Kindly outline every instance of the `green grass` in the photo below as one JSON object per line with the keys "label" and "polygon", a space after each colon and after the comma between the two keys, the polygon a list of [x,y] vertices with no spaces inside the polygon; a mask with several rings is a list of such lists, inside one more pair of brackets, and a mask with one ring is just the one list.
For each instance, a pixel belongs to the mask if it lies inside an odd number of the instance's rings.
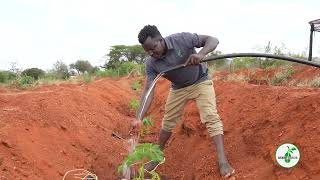
{"label": "green grass", "polygon": [[302,87],[307,87],[320,88],[320,76],[316,76],[314,79],[310,80],[305,80],[301,82],[295,82],[295,86]]}
{"label": "green grass", "polygon": [[317,76],[317,77],[310,81],[310,85],[311,87],[320,88],[320,76]]}
{"label": "green grass", "polygon": [[131,99],[131,101],[129,103],[129,108],[133,110],[137,110],[139,107],[139,101],[135,99]]}
{"label": "green grass", "polygon": [[289,81],[294,73],[294,70],[291,68],[290,68],[285,71],[280,72],[275,74],[276,75],[272,78],[271,79],[269,82],[270,85],[280,85],[284,83],[288,82],[288,79]]}
{"label": "green grass", "polygon": [[92,82],[94,79],[94,77],[92,75],[88,74],[83,74],[81,77],[83,81],[83,82],[87,84]]}
{"label": "green grass", "polygon": [[141,84],[138,82],[134,82],[131,87],[133,90],[137,91],[141,90]]}

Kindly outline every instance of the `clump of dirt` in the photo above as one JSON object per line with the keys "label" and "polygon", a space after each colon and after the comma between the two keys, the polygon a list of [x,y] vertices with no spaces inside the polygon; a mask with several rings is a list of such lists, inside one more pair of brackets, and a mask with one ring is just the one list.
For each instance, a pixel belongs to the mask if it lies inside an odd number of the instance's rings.
{"label": "clump of dirt", "polygon": [[[117,132],[127,139],[133,114],[127,106],[132,98],[138,98],[139,94],[131,89],[131,84],[138,80],[124,78],[115,80],[107,78],[89,84],[53,85],[38,88],[34,90],[17,92],[0,91],[0,176],[9,179],[61,179],[68,170],[83,168],[95,173],[101,179],[119,179],[117,172],[117,167],[128,153],[127,148],[128,142],[111,137],[112,132]],[[320,88],[299,88],[250,84],[241,82],[227,82],[218,80],[213,82],[216,92],[218,111],[224,124],[225,136],[225,150],[231,164],[236,170],[235,179],[310,179],[320,177],[320,132],[319,128],[320,120]],[[201,124],[195,103],[190,101],[185,109],[183,117],[177,126],[165,150],[166,162],[157,169],[162,177],[169,179],[220,179],[217,163],[215,148],[206,130],[205,126]],[[157,84],[155,97],[148,116],[152,118],[155,124],[150,133],[140,141],[156,143],[164,111],[164,106],[170,86],[168,80],[162,79]],[[297,145],[300,151],[301,159],[297,166],[289,170],[282,168],[276,163],[274,154],[278,146],[288,142]],[[297,78],[303,78],[310,75],[301,73],[317,71],[307,69],[295,74]]]}

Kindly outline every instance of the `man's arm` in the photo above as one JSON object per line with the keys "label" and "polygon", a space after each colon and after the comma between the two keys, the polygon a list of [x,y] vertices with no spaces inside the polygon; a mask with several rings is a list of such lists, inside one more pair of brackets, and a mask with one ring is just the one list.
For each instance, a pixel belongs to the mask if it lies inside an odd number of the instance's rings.
{"label": "man's arm", "polygon": [[196,54],[194,54],[190,55],[190,56],[186,62],[186,65],[190,65],[199,64],[202,59],[209,53],[216,49],[216,48],[219,43],[218,39],[217,38],[205,35],[198,35],[199,39],[199,43],[203,48]]}
{"label": "man's arm", "polygon": [[138,110],[136,114],[136,118],[141,121],[145,115],[149,108],[153,99],[154,93],[154,87],[152,90],[150,93],[150,94],[144,106],[144,109],[143,106],[143,102],[144,102],[148,91],[151,86],[152,82],[151,80],[147,78],[146,80],[145,87],[140,100],[140,105]]}
{"label": "man's arm", "polygon": [[215,50],[217,46],[219,43],[218,39],[217,38],[205,35],[199,35],[199,39],[200,43],[203,48],[197,53],[200,54],[201,54],[205,56],[209,53]]}

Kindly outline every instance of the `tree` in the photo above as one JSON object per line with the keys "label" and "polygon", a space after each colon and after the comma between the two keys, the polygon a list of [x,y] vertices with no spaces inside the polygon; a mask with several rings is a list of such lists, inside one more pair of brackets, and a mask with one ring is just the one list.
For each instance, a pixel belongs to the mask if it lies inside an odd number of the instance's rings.
{"label": "tree", "polygon": [[[281,44],[281,46],[273,46],[270,41],[269,41],[267,45],[262,48],[263,53],[278,55],[285,55],[285,52],[286,48],[284,44]],[[274,67],[283,65],[288,63],[279,60],[267,58],[258,58],[259,62],[259,67],[264,69],[270,67]]]}
{"label": "tree", "polygon": [[141,65],[148,55],[145,53],[141,45],[134,45],[130,46],[122,45],[114,45],[116,46],[111,46],[111,48],[108,54],[106,55],[108,58],[107,62],[105,63],[105,67],[109,69],[110,68],[114,69],[122,63],[125,62],[133,62]]}
{"label": "tree", "polygon": [[78,73],[91,72],[92,68],[93,68],[89,61],[85,60],[77,60],[79,61],[75,61],[77,62],[73,64],[70,64],[70,68],[72,69],[76,69]]}
{"label": "tree", "polygon": [[18,62],[10,62],[10,66],[9,71],[15,73],[13,74],[19,75],[21,73],[21,69],[18,64]]}
{"label": "tree", "polygon": [[21,75],[28,76],[32,77],[36,80],[40,79],[39,78],[44,76],[45,75],[45,71],[42,70],[38,68],[30,68],[25,70],[21,73],[23,74]]}
{"label": "tree", "polygon": [[57,77],[61,79],[68,79],[70,76],[69,69],[68,71],[68,66],[64,63],[61,61],[57,61],[53,66],[53,70],[52,70],[53,72],[56,76]]}
{"label": "tree", "polygon": [[124,55],[128,60],[129,61],[135,62],[139,64],[142,64],[144,60],[148,57],[147,53],[145,53],[145,52],[141,45],[133,45],[131,46],[127,46],[125,50]]}
{"label": "tree", "polygon": [[97,72],[98,70],[99,72],[99,67],[95,66],[91,68],[89,72],[91,74],[93,74]]}

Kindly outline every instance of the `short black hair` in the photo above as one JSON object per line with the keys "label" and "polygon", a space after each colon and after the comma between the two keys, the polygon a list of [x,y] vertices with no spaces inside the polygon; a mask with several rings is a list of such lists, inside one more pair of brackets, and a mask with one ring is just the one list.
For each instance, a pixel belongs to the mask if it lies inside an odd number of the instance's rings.
{"label": "short black hair", "polygon": [[142,29],[141,30],[138,36],[138,41],[139,39],[140,44],[143,44],[148,37],[155,38],[153,37],[161,36],[160,32],[159,31],[155,25],[147,25]]}

